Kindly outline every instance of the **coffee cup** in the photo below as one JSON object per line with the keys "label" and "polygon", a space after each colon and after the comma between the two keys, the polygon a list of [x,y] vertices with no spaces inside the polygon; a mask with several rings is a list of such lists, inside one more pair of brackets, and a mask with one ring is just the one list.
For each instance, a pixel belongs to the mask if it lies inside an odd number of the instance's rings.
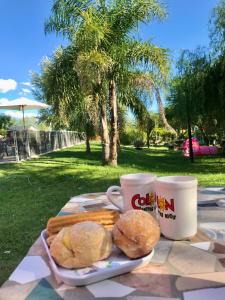
{"label": "coffee cup", "polygon": [[[121,186],[113,186],[109,187],[106,193],[108,198],[114,205],[120,209],[120,211],[124,212],[131,209],[141,209],[153,213],[155,210],[155,196],[154,183],[157,177],[153,174],[147,173],[138,173],[136,174],[130,174],[124,175],[120,177],[120,182]],[[118,193],[120,197],[118,197]]]}
{"label": "coffee cup", "polygon": [[195,235],[197,231],[197,180],[195,177],[187,176],[168,176],[164,177],[159,177],[156,179],[155,186],[156,197],[157,215],[160,226],[161,232],[164,236],[170,239],[175,240],[181,240],[189,238]]}

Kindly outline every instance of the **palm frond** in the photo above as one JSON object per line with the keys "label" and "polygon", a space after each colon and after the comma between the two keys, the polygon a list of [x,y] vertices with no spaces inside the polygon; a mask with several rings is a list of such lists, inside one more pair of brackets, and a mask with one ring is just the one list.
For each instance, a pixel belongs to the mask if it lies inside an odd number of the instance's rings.
{"label": "palm frond", "polygon": [[86,89],[91,89],[93,84],[94,85],[98,85],[103,80],[107,73],[113,65],[113,62],[111,58],[103,51],[91,50],[93,51],[87,52],[81,52],[78,56],[74,66],[80,80],[80,82],[85,88]]}
{"label": "palm frond", "polygon": [[102,43],[106,41],[109,35],[111,34],[110,29],[109,22],[108,24],[107,19],[102,16],[95,8],[91,7],[87,10],[85,11],[81,14],[83,21],[81,26],[80,24],[79,30],[77,30],[73,37],[73,39],[76,43],[77,46],[83,51],[89,51],[92,49],[97,49]]}
{"label": "palm frond", "polygon": [[129,44],[127,55],[127,59],[131,61],[129,62],[135,66],[137,64],[141,64],[141,68],[145,68],[148,70],[159,74],[165,78],[167,78],[169,71],[169,59],[168,50],[163,48],[158,47],[148,41],[144,42],[134,40],[130,40],[126,42]]}
{"label": "palm frond", "polygon": [[130,75],[129,75],[135,87],[142,89],[143,89],[150,92],[151,91],[153,86],[154,86],[154,78],[153,74],[139,71],[140,72],[130,72]]}
{"label": "palm frond", "polygon": [[114,33],[114,38],[120,40],[126,36],[128,32],[129,32],[138,26],[140,22],[148,22],[155,18],[160,19],[164,18],[166,15],[164,7],[160,1],[156,0],[136,0],[132,1],[128,0],[114,0],[111,6],[110,12],[111,16],[112,30]]}
{"label": "palm frond", "polygon": [[52,14],[49,18],[45,23],[45,33],[55,32],[58,34],[62,33],[61,34],[67,37],[71,37],[77,30],[82,22],[82,12],[86,11],[89,8],[90,4],[94,1],[86,0],[54,0],[52,8]]}

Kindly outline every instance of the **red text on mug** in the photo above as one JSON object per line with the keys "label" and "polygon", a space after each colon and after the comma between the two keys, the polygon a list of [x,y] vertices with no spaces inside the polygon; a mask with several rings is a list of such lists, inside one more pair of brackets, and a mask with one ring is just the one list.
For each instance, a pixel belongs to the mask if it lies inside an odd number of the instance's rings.
{"label": "red text on mug", "polygon": [[131,206],[132,204],[133,209],[142,209],[148,211],[153,211],[155,206],[155,194],[153,193],[147,193],[145,197],[141,197],[141,195],[140,194],[136,194],[132,197],[131,202]]}

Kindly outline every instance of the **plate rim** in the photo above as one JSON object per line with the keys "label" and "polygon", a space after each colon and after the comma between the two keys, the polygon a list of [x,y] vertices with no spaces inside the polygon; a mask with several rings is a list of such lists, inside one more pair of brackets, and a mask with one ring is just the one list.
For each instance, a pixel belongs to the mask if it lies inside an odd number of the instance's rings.
{"label": "plate rim", "polygon": [[[53,273],[63,281],[68,279],[69,280],[79,281],[79,283],[74,283],[74,285],[86,285],[89,283],[80,283],[80,282],[93,279],[101,275],[101,276],[106,275],[105,279],[110,278],[110,274],[110,268],[101,269],[100,273],[98,271],[91,273],[86,274],[78,276],[74,271],[74,276],[65,276],[67,275],[61,273],[58,266],[55,262],[50,253],[49,248],[46,241],[46,235],[47,231],[45,228],[41,233],[41,238],[44,245],[45,250],[48,256],[50,264],[52,268]],[[119,268],[115,268],[111,269],[111,270],[115,272],[116,271],[121,272],[117,274],[119,275],[123,274],[149,263],[151,260],[155,252],[154,247],[151,252],[147,255],[143,257],[136,259],[134,259],[130,260],[131,264],[127,263]],[[73,269],[68,269],[61,267],[60,268],[67,270],[78,270],[83,268]],[[103,279],[97,279],[95,282],[105,280]],[[111,277],[118,276],[113,274],[112,275]],[[126,270],[130,268],[130,270],[128,271]]]}

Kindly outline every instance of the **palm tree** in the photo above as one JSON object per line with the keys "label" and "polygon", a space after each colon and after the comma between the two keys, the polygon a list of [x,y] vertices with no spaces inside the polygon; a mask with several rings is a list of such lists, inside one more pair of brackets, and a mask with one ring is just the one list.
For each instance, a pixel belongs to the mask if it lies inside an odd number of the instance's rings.
{"label": "palm tree", "polygon": [[177,136],[177,133],[173,127],[169,124],[167,119],[166,116],[164,107],[161,99],[159,87],[156,86],[154,87],[155,91],[156,99],[158,107],[159,113],[160,116],[163,124],[166,130],[171,131],[169,132],[174,133],[175,136]]}
{"label": "palm tree", "polygon": [[33,73],[33,83],[35,87],[35,96],[39,99],[44,100],[51,105],[51,110],[43,115],[42,118],[50,122],[60,128],[77,129],[86,133],[86,151],[90,153],[90,146],[89,141],[98,125],[96,121],[98,118],[98,114],[96,104],[92,97],[87,92],[85,93],[83,88],[80,83],[79,78],[74,68],[71,68],[71,62],[73,61],[76,50],[72,47],[68,47],[64,49],[60,47],[55,52],[51,59],[45,59],[42,63],[42,71],[41,75]]}
{"label": "palm tree", "polygon": [[107,23],[102,20],[96,12],[95,5],[90,6],[87,1],[64,1],[58,0],[54,2],[52,10],[53,14],[49,19],[45,26],[46,32],[52,32],[61,33],[65,36],[70,39],[71,43],[74,47],[76,54],[74,57],[70,67],[75,69],[82,87],[89,96],[93,98],[95,105],[99,107],[101,128],[101,132],[103,155],[103,164],[108,164],[109,160],[109,134],[107,117],[108,113],[107,100],[105,89],[106,84],[103,76],[104,72],[110,65],[111,61],[104,51],[98,51],[97,47],[102,41],[108,31]]}
{"label": "palm tree", "polygon": [[[78,50],[75,64],[78,76],[84,79],[79,81],[88,83],[94,93],[93,98],[101,105],[102,123],[102,139],[106,149],[108,141],[108,136],[107,121],[105,117],[107,114],[107,105],[109,105],[111,130],[110,149],[110,162],[113,166],[117,164],[117,142],[118,138],[117,117],[117,102],[123,99],[129,99],[124,95],[126,91],[134,96],[127,103],[128,106],[132,106],[134,101],[143,102],[141,97],[143,93],[131,85],[132,80],[128,80],[129,84],[126,84],[125,91],[120,91],[120,87],[124,88],[124,78],[127,78],[138,70],[140,74],[143,69],[149,72],[158,73],[162,76],[166,76],[168,72],[168,56],[166,50],[155,46],[149,42],[144,42],[138,41],[130,37],[130,32],[138,26],[140,22],[148,22],[155,18],[161,18],[165,16],[165,12],[163,8],[157,0],[138,0],[134,1],[122,0],[115,0],[111,2],[103,1],[85,1],[55,0],[52,10],[52,15],[45,27],[46,32],[54,31],[68,37]],[[106,92],[106,86],[108,86],[108,92]],[[123,97],[118,97],[119,93]]]}

